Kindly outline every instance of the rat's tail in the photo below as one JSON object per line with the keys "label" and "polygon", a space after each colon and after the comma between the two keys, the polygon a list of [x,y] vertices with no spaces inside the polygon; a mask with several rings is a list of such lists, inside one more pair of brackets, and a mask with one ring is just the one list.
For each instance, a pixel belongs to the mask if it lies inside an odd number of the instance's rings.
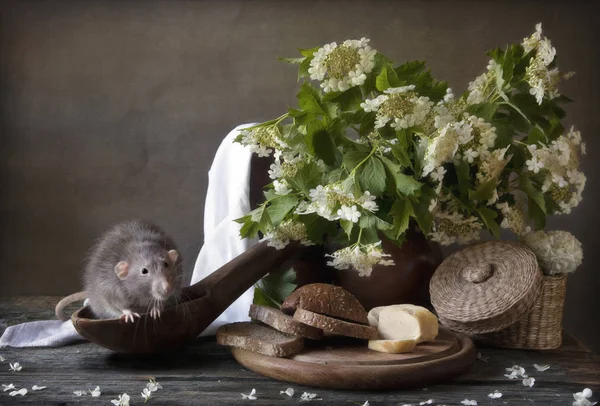
{"label": "rat's tail", "polygon": [[79,301],[84,301],[87,297],[87,291],[82,291],[70,295],[66,297],[59,301],[55,308],[55,313],[58,319],[64,321],[69,320],[69,317],[64,314],[64,308],[70,304]]}

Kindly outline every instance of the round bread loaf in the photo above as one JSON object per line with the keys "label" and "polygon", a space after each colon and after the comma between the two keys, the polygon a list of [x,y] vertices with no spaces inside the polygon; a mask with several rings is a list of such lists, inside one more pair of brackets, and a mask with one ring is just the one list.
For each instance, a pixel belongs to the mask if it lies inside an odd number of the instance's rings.
{"label": "round bread loaf", "polygon": [[303,286],[294,291],[282,304],[281,309],[284,313],[292,315],[298,309],[302,309],[328,316],[365,325],[369,325],[367,312],[357,298],[341,287],[329,284],[315,283]]}

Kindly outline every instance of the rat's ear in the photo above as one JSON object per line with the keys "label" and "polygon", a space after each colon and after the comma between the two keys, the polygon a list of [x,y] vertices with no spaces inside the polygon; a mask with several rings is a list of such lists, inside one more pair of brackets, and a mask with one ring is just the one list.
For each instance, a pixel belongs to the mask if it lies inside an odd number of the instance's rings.
{"label": "rat's ear", "polygon": [[177,251],[173,249],[169,251],[168,252],[167,254],[170,260],[174,265],[177,260],[179,255]]}
{"label": "rat's ear", "polygon": [[125,261],[120,261],[115,267],[114,269],[116,274],[119,278],[119,279],[123,280],[127,278],[129,269],[129,264]]}

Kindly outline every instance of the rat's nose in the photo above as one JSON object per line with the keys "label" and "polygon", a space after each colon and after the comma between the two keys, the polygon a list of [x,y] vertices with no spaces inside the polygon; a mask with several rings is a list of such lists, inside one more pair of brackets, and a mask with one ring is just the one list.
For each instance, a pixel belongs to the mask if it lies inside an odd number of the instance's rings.
{"label": "rat's nose", "polygon": [[173,285],[166,281],[165,280],[162,284],[161,289],[162,287],[162,291],[165,295],[169,295],[172,294],[174,289],[173,286]]}

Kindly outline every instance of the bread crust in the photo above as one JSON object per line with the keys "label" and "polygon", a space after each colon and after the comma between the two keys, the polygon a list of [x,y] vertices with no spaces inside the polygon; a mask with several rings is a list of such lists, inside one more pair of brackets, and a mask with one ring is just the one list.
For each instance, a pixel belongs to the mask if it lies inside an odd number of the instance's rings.
{"label": "bread crust", "polygon": [[294,319],[300,322],[320,329],[327,333],[329,333],[362,339],[378,339],[379,336],[376,328],[356,323],[348,322],[330,317],[300,308],[298,308],[294,314]]}
{"label": "bread crust", "polygon": [[322,339],[323,335],[323,331],[317,328],[307,325],[295,320],[290,316],[277,309],[254,304],[250,306],[249,317],[252,318],[268,325],[281,332],[316,340]]}
{"label": "bread crust", "polygon": [[216,333],[216,340],[218,344],[240,348],[251,351],[270,356],[281,357],[288,357],[301,351],[304,347],[304,338],[283,333],[263,324],[248,322],[237,322],[220,326]]}
{"label": "bread crust", "polygon": [[361,303],[352,294],[341,287],[329,284],[317,283],[313,283],[299,288],[290,295],[282,304],[281,309],[284,313],[292,315],[298,309],[302,309],[328,316],[337,318],[369,326],[367,313]]}

